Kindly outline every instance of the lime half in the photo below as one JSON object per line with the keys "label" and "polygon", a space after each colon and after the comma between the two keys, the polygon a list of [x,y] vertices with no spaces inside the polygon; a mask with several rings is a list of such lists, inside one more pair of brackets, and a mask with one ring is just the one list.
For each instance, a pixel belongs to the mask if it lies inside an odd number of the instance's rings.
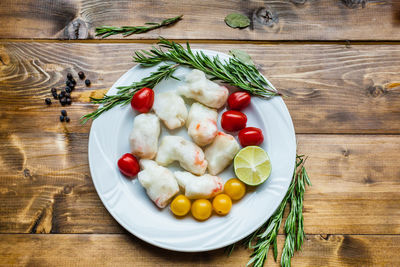
{"label": "lime half", "polygon": [[271,171],[271,165],[269,157],[267,153],[261,147],[255,146],[248,146],[241,149],[236,155],[234,159],[234,170],[237,177],[243,182],[248,185],[254,186],[259,185],[266,181],[270,175]]}

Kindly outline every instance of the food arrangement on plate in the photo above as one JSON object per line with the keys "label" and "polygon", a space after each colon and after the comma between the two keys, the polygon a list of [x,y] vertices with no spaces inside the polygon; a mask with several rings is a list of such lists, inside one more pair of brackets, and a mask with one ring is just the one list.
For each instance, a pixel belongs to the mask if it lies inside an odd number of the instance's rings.
{"label": "food arrangement on plate", "polygon": [[[249,56],[245,60],[239,56],[244,54],[231,51],[231,56],[211,50],[192,50],[187,43],[185,49],[182,45],[161,38],[157,46],[147,51],[143,50],[135,51],[133,59],[138,65],[126,72],[102,98],[92,98],[92,103],[101,104],[98,109],[82,117],[82,123],[93,120],[89,140],[89,163],[94,185],[102,202],[113,217],[132,234],[156,246],[179,251],[205,251],[227,246],[254,233],[268,229],[261,239],[255,233],[253,238],[273,243],[278,226],[273,224],[282,219],[284,207],[295,193],[301,198],[304,187],[293,186],[298,181],[303,181],[306,175],[294,176],[293,170],[302,164],[302,159],[296,160],[296,144],[294,130],[290,115],[280,95],[272,85],[257,69]],[[301,218],[300,210],[296,209],[290,212]]]}
{"label": "food arrangement on plate", "polygon": [[[214,213],[221,216],[227,215],[230,211],[233,203],[240,200],[246,194],[246,185],[255,186],[264,182],[270,175],[271,167],[268,155],[262,148],[258,147],[263,141],[263,134],[261,129],[254,127],[246,127],[247,117],[242,111],[251,104],[251,96],[247,92],[239,91],[230,94],[227,88],[207,78],[205,73],[194,68],[185,77],[185,83],[174,90],[158,93],[149,88],[142,88],[133,95],[131,102],[132,109],[140,113],[134,117],[132,132],[128,135],[131,152],[123,155],[118,161],[118,166],[121,172],[129,179],[137,178],[151,200],[161,209],[166,208],[170,202],[170,211],[177,217],[185,216],[190,212],[194,218],[200,221],[206,220]],[[162,129],[162,123],[169,132],[185,126],[190,140],[180,136],[169,133],[159,140]],[[225,182],[218,175],[233,163],[236,177]],[[218,130],[218,110],[227,104],[229,109],[222,114],[220,123],[225,132]],[[174,162],[178,162],[182,170],[173,172],[167,167]],[[234,135],[239,135],[239,142],[235,139]],[[191,103],[190,108],[186,108],[187,103]]]}

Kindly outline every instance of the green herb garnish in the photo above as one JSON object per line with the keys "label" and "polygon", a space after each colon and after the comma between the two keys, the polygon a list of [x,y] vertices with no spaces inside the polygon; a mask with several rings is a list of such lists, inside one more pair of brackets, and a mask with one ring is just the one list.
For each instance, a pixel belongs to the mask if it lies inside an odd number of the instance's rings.
{"label": "green herb garnish", "polygon": [[[252,234],[240,242],[249,248],[254,250],[248,263],[247,266],[262,267],[266,261],[268,252],[271,246],[273,249],[273,255],[276,262],[278,254],[277,243],[278,232],[282,222],[285,209],[288,204],[290,207],[290,211],[285,222],[284,228],[286,237],[281,258],[281,266],[291,266],[291,259],[293,256],[295,251],[301,250],[305,234],[304,232],[303,217],[303,201],[306,183],[309,187],[311,183],[305,168],[304,165],[306,158],[302,155],[296,155],[296,165],[289,188],[283,200],[275,212],[268,221]],[[233,251],[235,244],[227,248],[230,254]]]}
{"label": "green herb garnish", "polygon": [[[269,97],[280,95],[273,87],[260,73],[255,66],[246,64],[236,57],[231,58],[227,61],[222,61],[218,56],[212,57],[207,56],[201,51],[193,53],[188,42],[186,45],[186,49],[181,45],[174,42],[161,38],[159,42],[159,47],[154,47],[149,51],[142,50],[136,51],[133,60],[144,67],[151,67],[160,63],[173,62],[159,67],[157,71],[150,74],[150,76],[143,79],[139,82],[135,82],[128,86],[118,87],[118,91],[116,95],[110,96],[105,95],[100,99],[91,98],[93,104],[103,104],[103,106],[93,112],[82,117],[82,123],[86,123],[88,120],[96,118],[104,112],[118,105],[125,105],[129,103],[135,92],[143,87],[147,87],[153,89],[153,87],[166,78],[173,77],[172,74],[179,65],[188,66],[203,71],[214,80],[218,80],[240,88],[256,96]],[[161,48],[167,48],[168,50],[164,52]]]}
{"label": "green herb garnish", "polygon": [[170,18],[164,20],[160,23],[145,23],[146,26],[124,26],[120,27],[108,26],[104,26],[96,27],[95,32],[96,32],[96,36],[100,36],[103,38],[105,38],[112,35],[121,34],[125,37],[130,35],[133,34],[138,34],[147,32],[161,27],[166,26],[173,24],[182,19],[183,15],[181,15],[176,17]]}
{"label": "green herb garnish", "polygon": [[116,106],[121,105],[125,105],[131,102],[132,97],[135,93],[137,91],[144,87],[152,88],[160,82],[165,79],[171,77],[177,79],[172,75],[178,66],[178,64],[165,64],[158,67],[157,71],[153,72],[147,77],[143,79],[139,82],[134,82],[129,86],[125,86],[117,87],[118,91],[116,95],[104,95],[103,98],[91,98],[91,102],[95,104],[102,104],[102,106],[93,112],[85,115],[81,117],[81,123],[84,124],[91,119],[94,120],[104,112],[111,109]]}
{"label": "green herb garnish", "polygon": [[[135,62],[141,63],[144,66],[152,66],[165,61],[170,61],[203,71],[207,75],[211,76],[213,80],[218,80],[240,88],[254,95],[268,97],[280,95],[273,87],[260,73],[255,66],[246,64],[236,57],[230,58],[226,61],[220,60],[219,56],[211,57],[207,56],[201,51],[193,52],[188,42],[186,45],[186,49],[181,45],[174,42],[161,38],[159,42],[159,47],[154,47],[149,51],[136,51],[133,58]],[[164,52],[161,48],[167,48],[168,50]]]}

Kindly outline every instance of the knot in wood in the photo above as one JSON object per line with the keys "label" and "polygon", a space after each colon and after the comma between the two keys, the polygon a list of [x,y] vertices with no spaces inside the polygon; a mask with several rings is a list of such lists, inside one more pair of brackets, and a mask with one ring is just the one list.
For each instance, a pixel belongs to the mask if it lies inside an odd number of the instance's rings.
{"label": "knot in wood", "polygon": [[386,91],[382,86],[378,85],[374,85],[374,86],[367,87],[369,88],[367,89],[370,96],[371,95],[373,97],[378,97],[383,95],[387,92]]}
{"label": "knot in wood", "polygon": [[278,16],[268,8],[266,7],[260,7],[253,12],[253,21],[256,21],[264,25],[271,26],[279,22],[278,17]]}
{"label": "knot in wood", "polygon": [[78,18],[69,23],[65,29],[65,34],[64,34],[66,39],[87,39],[88,37],[88,32],[89,34],[87,23],[81,19]]}
{"label": "knot in wood", "polygon": [[357,8],[361,6],[363,8],[364,8],[368,0],[342,0],[343,3],[349,8]]}
{"label": "knot in wood", "polygon": [[363,179],[363,182],[366,184],[374,184],[375,182],[371,177],[370,175],[367,175],[367,177]]}
{"label": "knot in wood", "polygon": [[4,65],[5,66],[10,63],[10,58],[3,45],[0,45],[0,67],[1,69]]}
{"label": "knot in wood", "polygon": [[26,167],[23,171],[24,177],[28,178],[32,178],[31,173],[30,175],[30,170],[27,168]]}
{"label": "knot in wood", "polygon": [[331,234],[320,234],[320,237],[325,240],[328,241],[329,241],[329,239],[331,236]]}
{"label": "knot in wood", "polygon": [[68,185],[66,185],[63,190],[64,194],[70,194],[72,191],[72,187]]}
{"label": "knot in wood", "polygon": [[344,157],[348,157],[350,154],[350,150],[346,149],[342,150],[342,153]]}
{"label": "knot in wood", "polygon": [[297,5],[302,5],[306,3],[308,1],[306,0],[291,0],[291,2]]}

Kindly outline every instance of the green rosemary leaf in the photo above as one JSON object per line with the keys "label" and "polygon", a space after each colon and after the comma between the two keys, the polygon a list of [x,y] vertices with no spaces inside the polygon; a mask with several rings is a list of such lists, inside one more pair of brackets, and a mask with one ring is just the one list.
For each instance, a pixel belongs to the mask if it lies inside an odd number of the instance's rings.
{"label": "green rosemary leaf", "polygon": [[304,167],[304,174],[305,180],[307,184],[307,185],[312,186],[312,184],[307,173],[306,169]]}
{"label": "green rosemary leaf", "polygon": [[273,242],[273,253],[274,259],[276,262],[278,254],[277,242],[277,238],[275,238]]}
{"label": "green rosemary leaf", "polygon": [[225,253],[227,253],[228,258],[232,253],[235,247],[235,244],[233,244],[225,248]]}

